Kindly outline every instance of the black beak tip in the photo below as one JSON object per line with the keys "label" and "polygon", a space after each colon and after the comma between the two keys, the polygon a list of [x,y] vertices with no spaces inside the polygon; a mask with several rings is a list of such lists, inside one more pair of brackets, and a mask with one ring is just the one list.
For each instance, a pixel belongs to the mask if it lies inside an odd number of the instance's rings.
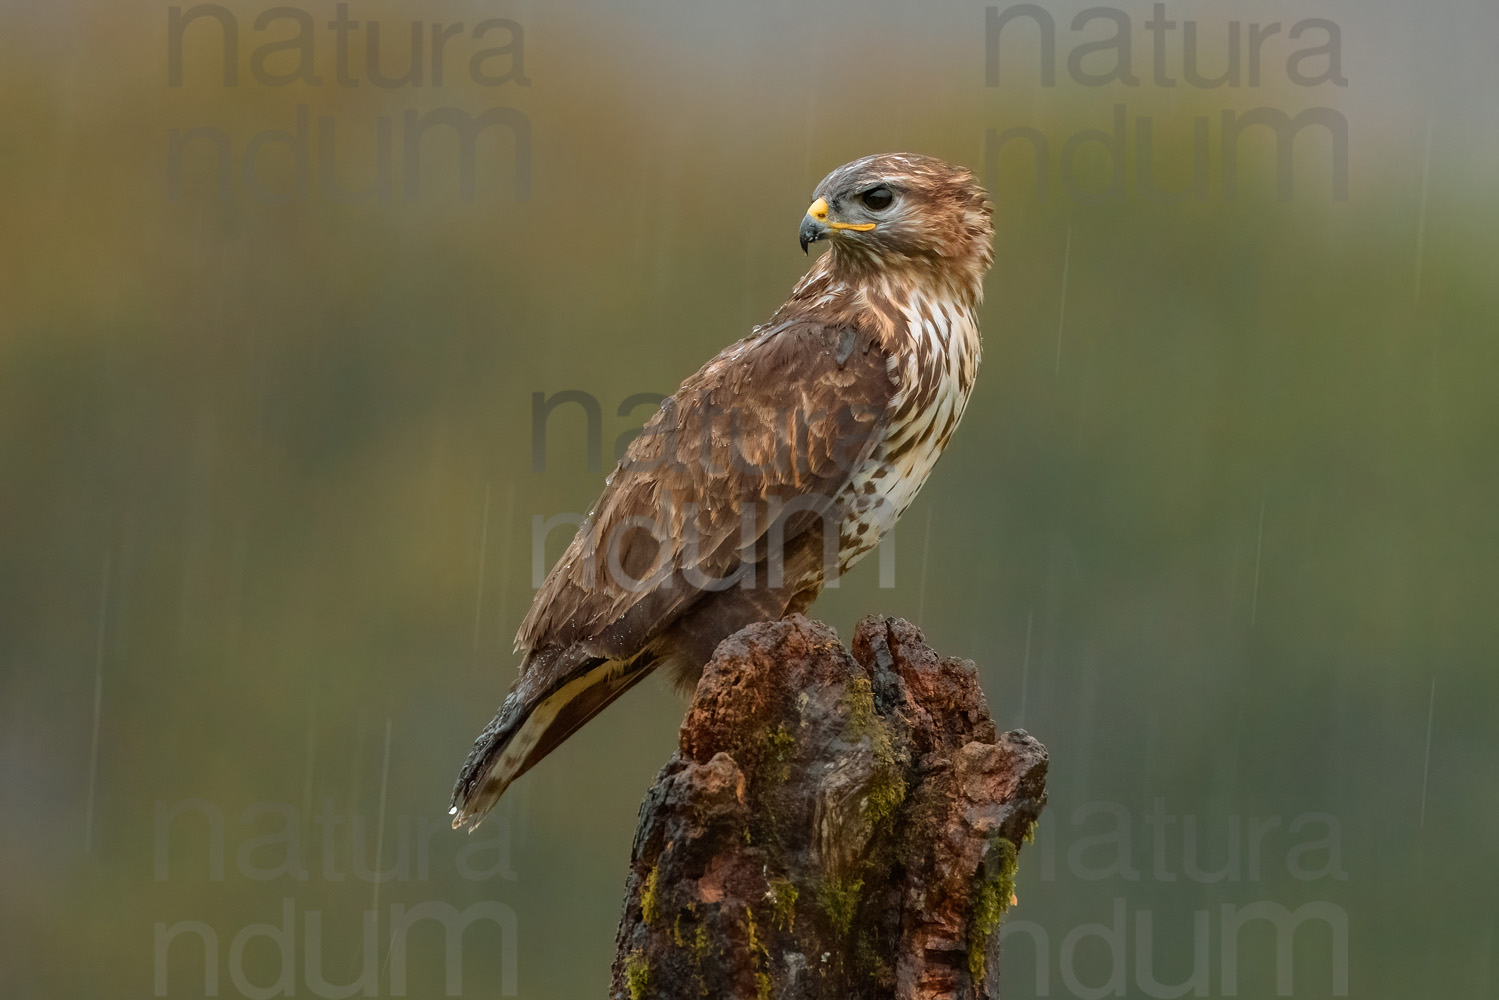
{"label": "black beak tip", "polygon": [[799,242],[804,254],[808,254],[808,248],[811,244],[826,238],[827,229],[821,224],[809,216],[804,218],[799,229]]}

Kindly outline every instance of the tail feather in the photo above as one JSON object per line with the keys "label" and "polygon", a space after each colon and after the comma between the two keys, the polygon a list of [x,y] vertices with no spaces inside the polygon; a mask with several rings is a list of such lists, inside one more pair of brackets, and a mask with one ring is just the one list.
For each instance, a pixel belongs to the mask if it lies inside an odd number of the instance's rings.
{"label": "tail feather", "polygon": [[519,684],[474,744],[455,784],[450,811],[453,828],[475,829],[500,798],[508,786],[649,673],[655,659],[647,654],[626,661],[595,659],[586,661],[573,679],[540,695]]}

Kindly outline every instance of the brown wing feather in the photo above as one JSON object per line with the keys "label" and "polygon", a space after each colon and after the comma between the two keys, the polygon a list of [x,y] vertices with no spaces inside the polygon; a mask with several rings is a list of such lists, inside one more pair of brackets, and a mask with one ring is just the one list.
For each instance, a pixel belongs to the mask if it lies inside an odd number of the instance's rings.
{"label": "brown wing feather", "polygon": [[[591,655],[622,659],[640,650],[704,591],[690,580],[719,580],[762,557],[773,501],[801,500],[803,525],[815,521],[819,507],[830,502],[872,448],[895,386],[876,336],[853,327],[829,328],[807,320],[794,320],[769,328],[728,348],[688,379],[648,422],[610,478],[598,502],[539,591],[516,639],[521,650],[583,644]],[[659,584],[636,587],[630,581],[659,577]],[[787,542],[797,538],[798,524],[786,528]],[[653,533],[642,526],[653,520],[660,528]]]}

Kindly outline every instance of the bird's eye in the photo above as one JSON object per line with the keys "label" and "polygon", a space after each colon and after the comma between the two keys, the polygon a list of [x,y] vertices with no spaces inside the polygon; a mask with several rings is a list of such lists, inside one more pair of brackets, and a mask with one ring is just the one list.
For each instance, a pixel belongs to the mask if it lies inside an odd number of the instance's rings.
{"label": "bird's eye", "polygon": [[887,208],[893,203],[894,195],[888,187],[880,186],[871,189],[861,194],[860,199],[864,206],[874,211],[881,211]]}

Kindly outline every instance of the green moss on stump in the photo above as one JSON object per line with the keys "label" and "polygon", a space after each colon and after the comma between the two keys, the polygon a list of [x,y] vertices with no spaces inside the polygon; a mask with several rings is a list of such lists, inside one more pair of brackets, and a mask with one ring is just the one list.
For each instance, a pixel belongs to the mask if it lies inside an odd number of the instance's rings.
{"label": "green moss on stump", "polygon": [[762,772],[763,780],[770,785],[779,785],[789,777],[791,759],[796,739],[783,722],[766,732]]}
{"label": "green moss on stump", "polygon": [[829,923],[838,936],[843,937],[847,935],[856,916],[863,887],[863,879],[845,879],[829,875],[818,888],[818,901],[828,919]]}
{"label": "green moss on stump", "polygon": [[757,953],[765,957],[769,957],[769,952],[765,944],[760,940],[758,928],[752,908],[745,906],[745,927],[747,939],[747,947],[753,960],[758,961],[755,957]]}
{"label": "green moss on stump", "polygon": [[872,737],[876,765],[874,769],[865,802],[866,815],[873,824],[878,825],[894,817],[906,797],[907,785],[901,760],[895,752],[891,741],[882,723]]}
{"label": "green moss on stump", "polygon": [[631,1000],[644,1000],[649,994],[651,979],[651,974],[649,964],[642,951],[636,950],[627,957],[625,967],[625,977],[627,990]]}
{"label": "green moss on stump", "polygon": [[772,914],[776,928],[794,932],[795,908],[799,895],[797,887],[788,879],[777,878],[771,880],[769,896],[772,908]]}
{"label": "green moss on stump", "polygon": [[860,676],[852,681],[844,698],[848,711],[849,741],[856,741],[866,735],[878,719],[874,705],[872,683],[868,677]]}
{"label": "green moss on stump", "polygon": [[712,957],[712,945],[706,924],[698,923],[694,930],[692,940],[689,947],[695,962],[700,970]]}
{"label": "green moss on stump", "polygon": [[1018,847],[1006,838],[997,836],[991,843],[991,855],[986,858],[972,896],[968,940],[968,961],[970,972],[976,981],[984,977],[989,941],[1000,925],[1014,895],[1016,874],[1018,869]]}
{"label": "green moss on stump", "polygon": [[659,895],[659,865],[652,867],[645,881],[640,900],[642,916],[647,925],[654,925],[658,923],[661,917]]}
{"label": "green moss on stump", "polygon": [[869,678],[861,676],[854,679],[844,697],[848,720],[845,739],[852,743],[868,739],[875,757],[875,766],[864,802],[865,815],[877,826],[893,818],[906,797],[907,786],[902,755],[897,752],[887,723],[875,710],[872,683]]}

